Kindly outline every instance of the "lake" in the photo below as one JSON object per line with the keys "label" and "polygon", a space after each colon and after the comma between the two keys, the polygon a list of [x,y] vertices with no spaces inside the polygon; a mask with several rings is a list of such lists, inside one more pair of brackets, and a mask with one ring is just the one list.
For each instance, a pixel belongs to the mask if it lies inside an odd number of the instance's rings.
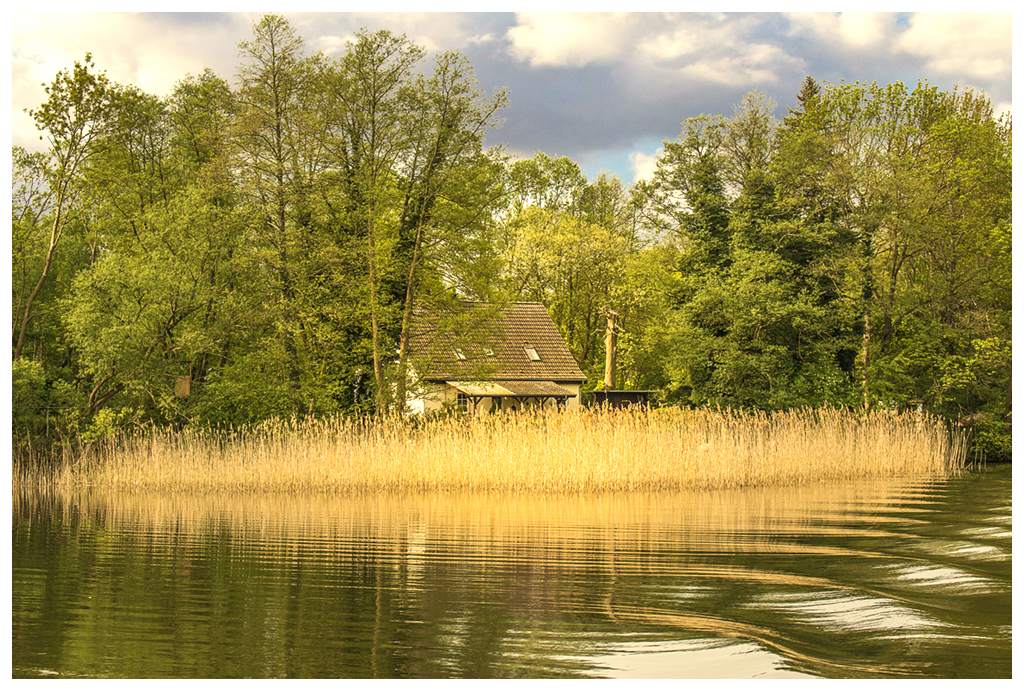
{"label": "lake", "polygon": [[824,486],[646,494],[554,495],[411,494],[315,495],[190,495],[14,492],[12,496],[12,673],[14,677],[279,678],[797,678],[1009,678],[1011,674],[1011,465],[998,465],[954,477],[848,482]]}

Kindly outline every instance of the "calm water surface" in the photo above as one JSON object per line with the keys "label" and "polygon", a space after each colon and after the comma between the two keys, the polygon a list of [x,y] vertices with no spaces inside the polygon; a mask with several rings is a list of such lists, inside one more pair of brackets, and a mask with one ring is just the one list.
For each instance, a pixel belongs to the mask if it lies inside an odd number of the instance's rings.
{"label": "calm water surface", "polygon": [[347,496],[13,495],[12,667],[14,677],[346,677],[368,678],[539,677],[1011,677],[1011,468],[998,466],[959,477],[782,489],[631,495],[502,497],[477,495]]}

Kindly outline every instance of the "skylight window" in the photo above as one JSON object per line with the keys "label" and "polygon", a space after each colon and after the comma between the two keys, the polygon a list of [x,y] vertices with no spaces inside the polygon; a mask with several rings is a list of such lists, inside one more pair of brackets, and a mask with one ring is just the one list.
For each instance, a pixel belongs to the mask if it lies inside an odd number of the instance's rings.
{"label": "skylight window", "polygon": [[541,358],[536,349],[531,347],[526,347],[525,351],[528,357],[532,361],[537,362],[541,360]]}
{"label": "skylight window", "polygon": [[457,361],[462,361],[466,360],[466,357],[460,348],[453,348],[453,352]]}

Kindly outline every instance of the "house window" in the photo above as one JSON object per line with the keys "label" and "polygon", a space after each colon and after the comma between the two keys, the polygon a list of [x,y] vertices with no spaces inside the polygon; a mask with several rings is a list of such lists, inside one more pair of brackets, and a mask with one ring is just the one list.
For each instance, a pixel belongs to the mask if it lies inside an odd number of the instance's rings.
{"label": "house window", "polygon": [[459,348],[453,348],[454,355],[456,360],[461,361],[467,360],[464,354]]}
{"label": "house window", "polygon": [[460,412],[464,413],[468,413],[469,409],[469,399],[467,395],[463,393],[459,392],[457,395],[457,408]]}
{"label": "house window", "polygon": [[541,359],[536,349],[531,347],[526,347],[525,350],[528,357],[531,361],[540,361]]}

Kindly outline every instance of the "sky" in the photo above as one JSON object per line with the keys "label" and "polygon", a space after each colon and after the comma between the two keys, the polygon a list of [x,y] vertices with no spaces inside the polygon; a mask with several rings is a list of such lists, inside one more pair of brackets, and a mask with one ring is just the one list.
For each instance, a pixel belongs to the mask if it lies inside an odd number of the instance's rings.
{"label": "sky", "polygon": [[[274,10],[287,17],[310,51],[337,58],[359,28],[385,28],[403,34],[432,53],[456,48],[469,58],[480,86],[488,95],[503,87],[510,93],[502,127],[488,135],[488,145],[504,144],[511,153],[527,157],[539,152],[574,159],[591,179],[602,171],[618,176],[628,185],[649,174],[663,141],[678,137],[683,120],[703,114],[730,115],[748,92],[759,89],[778,103],[777,117],[785,116],[807,74],[821,83],[866,82],[916,84],[923,80],[942,89],[969,88],[986,93],[997,112],[1011,111],[1011,13],[664,12],[614,13],[534,12],[381,12],[292,13]],[[238,63],[235,45],[250,36],[259,12],[91,13],[11,13],[11,143],[33,149],[42,145],[25,109],[36,107],[46,98],[42,86],[90,52],[96,67],[117,83],[131,84],[160,97],[168,94],[178,80],[209,68],[233,84]],[[382,0],[382,9],[405,9]],[[541,7],[557,10],[560,3],[552,2]]]}

